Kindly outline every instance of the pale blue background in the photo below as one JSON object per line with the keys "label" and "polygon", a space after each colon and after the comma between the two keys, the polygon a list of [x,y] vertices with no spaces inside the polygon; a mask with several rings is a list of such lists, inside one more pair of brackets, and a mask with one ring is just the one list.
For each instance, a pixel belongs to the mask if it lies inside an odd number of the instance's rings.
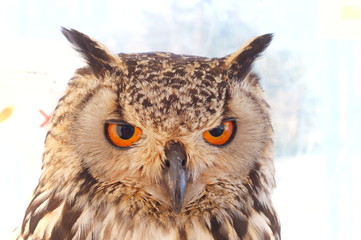
{"label": "pale blue background", "polygon": [[[40,173],[42,148],[46,128],[40,128],[43,118],[39,112],[39,108],[50,114],[55,106],[75,68],[82,66],[82,62],[72,50],[60,32],[61,26],[74,28],[86,33],[102,42],[116,52],[165,51],[210,56],[223,56],[236,50],[245,40],[269,32],[275,33],[275,38],[263,58],[256,63],[255,68],[260,74],[271,105],[276,137],[276,166],[278,187],[274,195],[274,201],[282,222],[283,239],[358,239],[361,222],[361,178],[360,174],[361,132],[361,5],[353,1],[340,0],[330,1],[243,0],[165,1],[157,0],[145,1],[33,0],[1,0],[0,9],[0,110],[12,105],[14,113],[0,124],[1,196],[0,239],[10,239],[11,231],[20,223]],[[356,6],[356,13],[350,17],[344,16],[345,6]]]}

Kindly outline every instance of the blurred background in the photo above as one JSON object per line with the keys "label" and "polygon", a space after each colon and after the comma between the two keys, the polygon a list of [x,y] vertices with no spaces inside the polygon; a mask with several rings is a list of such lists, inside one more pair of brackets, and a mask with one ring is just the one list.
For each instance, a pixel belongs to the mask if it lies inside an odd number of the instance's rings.
{"label": "blurred background", "polygon": [[361,225],[361,13],[361,0],[221,0],[154,0],[150,1],[88,0],[1,0],[0,21],[0,147],[1,172],[0,239],[9,239],[13,230],[20,224],[40,174],[44,138],[47,130],[47,122],[75,69],[84,65],[80,58],[72,49],[60,32],[61,26],[77,29],[102,42],[114,52],[168,51],[178,53],[216,57],[220,57],[236,51],[245,40],[267,33],[275,33],[274,40],[261,59],[256,62],[255,69],[262,78],[262,83],[271,106],[275,131],[275,162],[278,185],[273,197],[275,205],[281,220],[283,240],[306,239],[359,239],[359,229]]}

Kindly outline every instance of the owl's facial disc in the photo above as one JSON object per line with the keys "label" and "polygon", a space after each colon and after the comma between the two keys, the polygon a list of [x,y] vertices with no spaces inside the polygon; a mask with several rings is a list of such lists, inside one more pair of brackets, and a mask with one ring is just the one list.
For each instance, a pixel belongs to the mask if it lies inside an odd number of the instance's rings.
{"label": "owl's facial disc", "polygon": [[166,144],[165,148],[166,162],[163,175],[164,181],[170,195],[172,206],[175,212],[178,213],[181,211],[185,193],[185,190],[187,186],[189,178],[188,176],[188,172],[185,166],[187,158],[185,152],[184,147],[180,142],[171,141]]}

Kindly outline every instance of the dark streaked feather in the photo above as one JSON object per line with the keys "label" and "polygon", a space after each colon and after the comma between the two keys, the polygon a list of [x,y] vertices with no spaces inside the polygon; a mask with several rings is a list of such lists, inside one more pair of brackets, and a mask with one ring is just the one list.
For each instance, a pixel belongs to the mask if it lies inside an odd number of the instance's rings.
{"label": "dark streaked feather", "polygon": [[260,212],[264,214],[269,220],[269,225],[273,233],[277,233],[279,236],[281,231],[280,226],[278,219],[273,210],[272,208],[272,210],[262,204],[255,198],[253,198],[254,202],[254,209],[258,212]]}
{"label": "dark streaked feather", "polygon": [[185,230],[183,229],[185,228],[180,228],[179,230],[179,234],[180,240],[188,240],[187,234]]}
{"label": "dark streaked feather", "polygon": [[73,29],[62,28],[62,32],[65,36],[74,46],[77,51],[82,54],[85,59],[93,71],[95,75],[102,77],[106,70],[112,70],[111,64],[113,57],[109,55],[105,49],[100,46],[97,42],[91,39],[86,35]]}
{"label": "dark streaked feather", "polygon": [[[95,186],[99,183],[98,182],[91,174],[88,168],[84,167],[80,173],[79,172],[78,179],[80,181],[82,181],[82,183],[80,186],[80,191],[76,194],[79,195],[87,195],[90,200],[95,196],[93,196],[95,193],[95,189],[93,189],[93,186]],[[93,191],[90,191],[91,190]]]}
{"label": "dark streaked feather", "polygon": [[[47,206],[42,209],[41,211],[37,212],[36,211],[39,206],[40,205],[34,205],[30,204],[28,210],[30,215],[29,230],[29,234],[33,234],[40,220],[47,214],[55,209],[60,206],[61,202],[61,200],[57,198],[53,197],[49,197]],[[24,224],[23,227],[24,229]]]}
{"label": "dark streaked feather", "polygon": [[242,219],[240,216],[236,216],[236,215],[232,217],[233,225],[233,227],[236,232],[239,239],[243,239],[244,237],[247,233],[248,221],[246,219]]}
{"label": "dark streaked feather", "polygon": [[210,220],[211,225],[211,229],[210,230],[212,235],[215,240],[227,240],[228,238],[227,232],[222,231],[222,225],[214,216],[212,217],[211,218],[211,222]]}
{"label": "dark streaked feather", "polygon": [[240,81],[244,79],[244,77],[248,75],[249,74],[251,70],[252,64],[269,45],[273,37],[273,34],[266,34],[256,38],[250,43],[247,46],[243,51],[238,54],[240,55],[236,56],[236,57],[235,61],[228,70],[230,79],[236,79]]}
{"label": "dark streaked feather", "polygon": [[57,225],[56,224],[51,234],[51,239],[71,239],[74,235],[74,231],[73,233],[72,228],[78,219],[82,212],[83,211],[79,209],[75,209],[73,204],[66,203],[62,211],[62,216],[60,220]]}

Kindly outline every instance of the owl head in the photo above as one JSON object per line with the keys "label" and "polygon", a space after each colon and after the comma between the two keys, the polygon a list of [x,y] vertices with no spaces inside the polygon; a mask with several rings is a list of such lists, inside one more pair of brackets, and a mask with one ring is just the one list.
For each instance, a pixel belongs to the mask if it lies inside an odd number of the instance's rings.
{"label": "owl head", "polygon": [[[272,129],[267,105],[257,77],[251,70],[252,64],[268,46],[272,38],[271,34],[261,36],[249,41],[233,54],[220,58],[208,58],[159,52],[132,54],[112,54],[103,46],[83,33],[63,28],[62,32],[87,62],[87,66],[76,71],[75,75],[70,81],[65,96],[61,98],[53,116],[46,140],[46,150],[43,163],[43,174],[38,188],[57,188],[64,198],[74,199],[85,193],[94,202],[98,199],[115,203],[125,199],[141,209],[159,209],[171,216],[179,214],[194,214],[224,207],[236,208],[235,203],[247,206],[249,192],[254,191],[261,195],[268,195],[273,186],[272,141]],[[260,201],[267,201],[261,196]]]}
{"label": "owl head", "polygon": [[250,40],[234,53],[220,58],[209,58],[160,52],[132,54],[113,54],[99,43],[82,33],[64,28],[62,32],[86,61],[87,66],[76,71],[54,112],[45,143],[42,174],[32,200],[27,209],[18,239],[210,239],[280,239],[280,226],[272,205],[270,195],[274,185],[274,172],[272,156],[272,129],[268,105],[265,100],[257,77],[252,71],[252,64],[269,45],[273,35],[267,34]]}

